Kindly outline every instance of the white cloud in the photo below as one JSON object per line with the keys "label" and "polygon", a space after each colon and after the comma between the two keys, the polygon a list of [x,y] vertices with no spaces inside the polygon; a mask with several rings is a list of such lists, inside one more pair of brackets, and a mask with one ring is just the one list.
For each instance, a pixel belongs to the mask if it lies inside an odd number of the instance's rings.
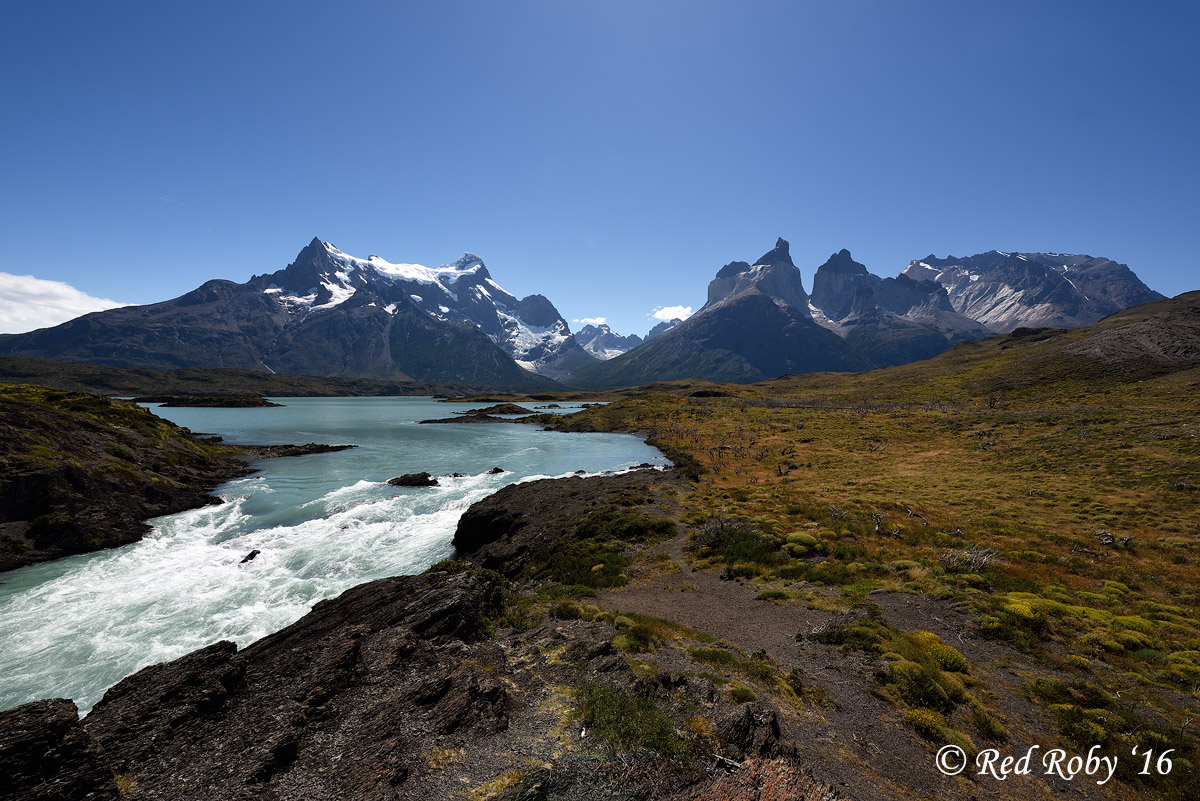
{"label": "white cloud", "polygon": [[40,279],[27,275],[21,276],[0,272],[0,333],[22,333],[40,328],[56,325],[87,313],[127,305],[107,299],[92,297],[63,282]]}
{"label": "white cloud", "polygon": [[593,325],[598,326],[606,323],[606,317],[586,317],[573,320],[573,322],[581,323],[585,325]]}
{"label": "white cloud", "polygon": [[651,316],[655,319],[665,321],[669,321],[675,319],[686,319],[692,315],[693,311],[692,307],[688,306],[676,305],[677,306],[657,307],[653,310]]}

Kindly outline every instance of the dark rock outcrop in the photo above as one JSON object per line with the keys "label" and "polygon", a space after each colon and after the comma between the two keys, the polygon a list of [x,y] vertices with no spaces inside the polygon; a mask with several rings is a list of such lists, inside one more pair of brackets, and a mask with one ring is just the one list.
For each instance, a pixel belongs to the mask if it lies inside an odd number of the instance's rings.
{"label": "dark rock outcrop", "polygon": [[75,704],[68,699],[50,699],[33,702],[0,712],[0,796],[9,801],[97,801],[119,798],[118,786],[103,749],[81,726]]}
{"label": "dark rock outcrop", "polygon": [[243,451],[243,458],[250,460],[310,455],[344,451],[358,446],[352,445],[331,445],[315,443],[309,443],[304,445],[249,445],[237,446],[239,450]]}
{"label": "dark rock outcrop", "polygon": [[504,402],[481,408],[477,408],[471,409],[458,413],[464,415],[489,415],[512,414],[533,414],[532,410],[526,408],[514,403]]}
{"label": "dark rock outcrop", "polygon": [[[85,719],[80,735],[100,744],[109,782],[113,772],[136,774],[138,797],[150,799],[240,798],[249,790],[276,798],[391,798],[411,773],[424,771],[428,737],[437,735],[478,736],[504,730],[508,723],[508,690],[486,670],[460,659],[461,650],[483,637],[486,616],[496,612],[496,587],[467,573],[449,575],[442,573],[380,580],[351,589],[335,599],[318,603],[305,618],[239,652],[232,643],[219,643],[169,663],[149,667],[115,685]],[[0,726],[0,737],[11,738],[10,727]]]}
{"label": "dark rock outcrop", "polygon": [[133,402],[143,404],[160,404],[164,407],[245,408],[260,408],[281,407],[284,405],[269,401],[265,398],[258,396],[239,395],[235,396],[221,395],[206,396],[186,395],[153,395],[149,396],[134,397]]}
{"label": "dark rock outcrop", "polygon": [[438,486],[438,480],[427,472],[406,474],[390,479],[387,483],[390,485],[400,487],[425,487]]}
{"label": "dark rock outcrop", "polygon": [[631,494],[644,494],[649,487],[676,486],[680,480],[672,474],[659,471],[636,471],[627,473],[587,478],[547,479],[510,485],[471,506],[460,518],[453,540],[458,556],[511,577],[517,575],[538,550],[554,542],[571,538],[580,519],[589,512],[607,506],[620,506],[620,499]]}
{"label": "dark rock outcrop", "polygon": [[475,424],[498,423],[512,423],[514,420],[483,414],[460,414],[462,415],[452,417],[421,420],[418,424]]}
{"label": "dark rock outcrop", "polygon": [[780,740],[781,733],[777,713],[757,703],[748,703],[729,710],[717,719],[717,728],[729,745],[737,749],[741,757],[757,756],[764,757],[773,757],[781,755],[783,750]]}

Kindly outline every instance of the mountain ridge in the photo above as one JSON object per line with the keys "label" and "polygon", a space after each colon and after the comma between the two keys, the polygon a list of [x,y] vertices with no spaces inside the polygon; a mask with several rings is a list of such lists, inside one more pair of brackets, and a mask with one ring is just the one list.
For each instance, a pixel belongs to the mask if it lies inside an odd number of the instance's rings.
{"label": "mountain ridge", "polygon": [[833,253],[816,271],[808,293],[783,237],[757,260],[726,262],[708,284],[706,304],[688,319],[659,323],[645,337],[616,335],[605,325],[588,325],[577,336],[551,301],[539,293],[517,298],[495,282],[482,258],[470,251],[440,267],[355,257],[315,237],[287,267],[240,282],[215,278],[173,300],[92,313],[60,325],[24,334],[0,336],[0,355],[145,368],[234,368],[288,374],[456,384],[518,389],[566,385],[599,389],[686,378],[747,382],[808,370],[863,370],[930,358],[955,344],[1025,327],[1084,326],[1131,304],[1160,298],[1124,264],[1085,255],[991,251],[973,256],[915,259],[894,278],[874,275],[845,248]]}
{"label": "mountain ridge", "polygon": [[[0,337],[0,354],[143,368],[236,368],[288,374],[435,382],[518,388],[554,387],[555,383],[534,370],[569,376],[573,364],[585,365],[594,360],[575,344],[566,323],[546,298],[534,295],[519,300],[494,283],[480,257],[467,253],[452,264],[432,269],[420,265],[394,264],[379,258],[357,259],[314,237],[287,267],[240,282],[214,279],[172,300],[91,313],[51,328]],[[545,325],[531,325],[521,318],[522,313]]]}
{"label": "mountain ridge", "polygon": [[[748,383],[772,377],[773,371],[858,370],[894,366],[933,357],[960,342],[977,340],[1028,325],[1073,327],[1088,324],[1129,305],[1162,298],[1125,266],[1107,259],[1057,254],[1014,254],[992,251],[966,259],[929,257],[912,263],[897,276],[885,278],[872,273],[844,248],[832,254],[815,272],[812,294],[805,292],[801,275],[791,259],[789,243],[780,236],[773,248],[754,262],[732,261],[721,267],[709,284],[706,304],[688,320],[671,329],[672,336],[650,337],[627,353],[581,371],[574,384],[602,389],[684,378]],[[815,333],[813,328],[834,334],[834,339]],[[763,298],[775,307],[746,299]]]}

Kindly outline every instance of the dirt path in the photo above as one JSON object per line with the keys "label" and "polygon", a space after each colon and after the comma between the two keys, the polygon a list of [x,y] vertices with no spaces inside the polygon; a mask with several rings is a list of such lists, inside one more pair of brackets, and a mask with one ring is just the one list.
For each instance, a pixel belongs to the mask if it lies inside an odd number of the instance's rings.
{"label": "dirt path", "polygon": [[[833,612],[808,608],[802,600],[772,601],[756,599],[760,589],[752,583],[724,580],[713,570],[692,570],[682,549],[686,534],[651,549],[648,569],[635,573],[627,586],[602,591],[594,603],[611,612],[633,612],[675,621],[734,645],[748,655],[762,649],[786,671],[797,667],[804,675],[804,686],[820,688],[808,698],[805,710],[781,720],[785,735],[800,745],[801,753],[818,778],[861,799],[910,798],[914,773],[921,776],[916,783],[945,798],[999,798],[998,786],[964,777],[947,778],[936,770],[931,749],[902,723],[903,713],[873,693],[881,660],[859,653],[845,653],[834,647],[797,640],[797,633],[818,628],[835,616]],[[929,629],[963,652],[974,667],[1006,665],[1006,684],[1016,677],[1012,662],[1024,662],[1020,655],[1005,646],[973,636],[975,629],[969,616],[936,599],[904,593],[875,592],[869,595],[889,624],[900,630]],[[654,656],[666,670],[712,670],[689,660],[684,653],[663,650]],[[1048,787],[1037,781],[1021,790],[1028,799],[1047,798]],[[659,554],[667,554],[672,562],[654,561]]]}

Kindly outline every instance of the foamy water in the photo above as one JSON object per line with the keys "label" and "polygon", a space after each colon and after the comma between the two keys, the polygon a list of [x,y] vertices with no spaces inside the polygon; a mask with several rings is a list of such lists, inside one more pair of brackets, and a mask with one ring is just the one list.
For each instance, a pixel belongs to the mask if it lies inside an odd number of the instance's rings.
{"label": "foamy water", "polygon": [[[460,406],[413,398],[283,399],[284,409],[155,409],[157,413],[200,431],[220,433],[232,442],[319,442],[360,445],[344,452],[263,461],[261,473],[224,484],[217,492],[225,503],[152,520],[154,531],[143,540],[123,548],[69,558],[0,575],[0,709],[44,697],[70,697],[86,712],[115,681],[145,666],[174,658],[224,638],[242,647],[297,620],[315,603],[363,582],[390,575],[417,573],[435,561],[454,555],[450,542],[459,517],[468,506],[512,482],[586,471],[617,470],[644,462],[664,464],[663,456],[632,436],[599,434],[560,434],[520,425],[419,426],[415,420],[444,416]],[[390,476],[423,470],[437,474],[466,473],[466,478],[440,478],[441,487],[396,489],[385,482]],[[261,551],[253,561],[241,563],[251,550]],[[507,470],[501,475],[486,474],[493,465]]]}

